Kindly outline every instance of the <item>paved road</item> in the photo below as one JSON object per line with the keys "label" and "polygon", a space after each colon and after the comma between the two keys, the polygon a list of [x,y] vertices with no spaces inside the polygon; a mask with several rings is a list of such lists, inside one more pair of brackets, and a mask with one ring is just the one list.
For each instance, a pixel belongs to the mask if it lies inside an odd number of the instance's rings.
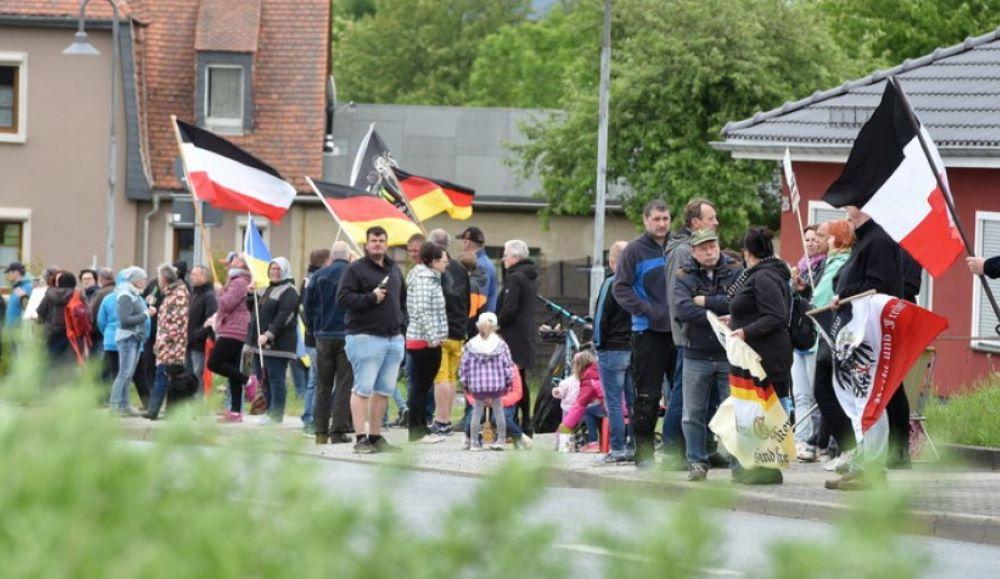
{"label": "paved road", "polygon": [[[627,564],[627,554],[603,552],[580,536],[580,529],[609,523],[625,531],[624,521],[605,505],[604,497],[600,491],[574,488],[551,488],[533,510],[535,520],[558,524],[560,528],[560,549],[571,553],[581,577],[600,577],[609,559]],[[782,539],[821,539],[830,536],[832,528],[829,524],[728,511],[720,511],[718,515],[725,530],[726,559],[721,565],[706,570],[709,576],[736,577],[759,574],[766,564],[766,553],[756,541],[748,541],[745,537],[769,537],[771,541]],[[437,515],[460,497],[468,497],[478,481],[471,478],[436,473],[412,472],[401,475],[393,499],[402,517],[418,530],[429,530]],[[956,577],[967,579],[1000,577],[1000,548],[938,539],[911,537],[912,548],[930,554],[935,562],[927,577]],[[319,460],[321,476],[332,492],[361,494],[363,489],[370,488],[378,479],[379,467],[331,460]],[[664,501],[650,500],[650,510],[670,506]]]}

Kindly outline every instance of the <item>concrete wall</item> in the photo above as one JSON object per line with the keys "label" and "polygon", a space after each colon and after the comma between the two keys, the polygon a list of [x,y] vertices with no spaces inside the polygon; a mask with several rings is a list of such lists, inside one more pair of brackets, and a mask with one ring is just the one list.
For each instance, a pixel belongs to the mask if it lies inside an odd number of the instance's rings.
{"label": "concrete wall", "polygon": [[[88,30],[90,41],[102,54],[98,57],[63,56],[61,51],[73,41],[72,29],[12,27],[0,29],[0,52],[27,52],[27,140],[23,143],[0,142],[0,219],[7,213],[30,210],[30,255],[25,256],[34,271],[53,263],[74,270],[89,265],[96,254],[99,265],[104,265],[107,215],[107,173],[108,163],[111,41],[109,31]],[[125,149],[124,105],[118,113],[119,149],[116,206],[115,267],[135,262],[139,248],[136,244],[136,208],[124,198]]]}

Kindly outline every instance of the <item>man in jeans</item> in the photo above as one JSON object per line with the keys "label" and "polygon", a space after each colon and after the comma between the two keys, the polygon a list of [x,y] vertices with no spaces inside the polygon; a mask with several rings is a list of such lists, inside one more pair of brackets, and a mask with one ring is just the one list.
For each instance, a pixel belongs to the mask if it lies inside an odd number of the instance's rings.
{"label": "man in jeans", "polygon": [[676,352],[670,332],[670,316],[665,277],[666,261],[664,256],[665,246],[670,230],[670,210],[663,200],[654,200],[646,204],[643,211],[644,233],[627,244],[619,261],[612,293],[617,302],[631,315],[632,323],[633,355],[636,396],[631,421],[636,442],[635,464],[637,468],[644,469],[654,465],[653,448],[654,433],[664,377],[673,382]]}
{"label": "man in jeans", "polygon": [[709,466],[708,435],[707,425],[713,412],[711,401],[725,399],[729,394],[729,366],[725,351],[708,322],[706,311],[710,311],[720,316],[729,314],[727,291],[743,269],[738,262],[721,254],[716,233],[713,229],[698,229],[690,235],[692,257],[677,269],[673,293],[674,319],[680,322],[685,338],[682,385],[683,390],[682,422],[689,472],[688,480],[699,481],[706,479]]}
{"label": "man in jeans", "polygon": [[395,390],[400,364],[404,358],[405,287],[401,273],[393,260],[386,255],[388,245],[387,232],[378,225],[366,230],[365,256],[348,265],[338,284],[337,305],[346,310],[345,327],[346,332],[345,349],[354,373],[354,384],[351,399],[351,410],[356,436],[354,453],[398,452],[399,448],[389,444],[381,435],[381,419]]}
{"label": "man in jeans", "polygon": [[316,444],[352,442],[347,434],[351,429],[350,418],[350,390],[353,380],[353,374],[345,349],[345,310],[338,305],[336,298],[340,281],[349,264],[350,250],[346,242],[338,241],[331,248],[326,265],[311,275],[309,283],[305,287],[304,323],[315,338],[314,374],[317,378],[313,412]]}
{"label": "man in jeans", "polygon": [[598,366],[604,391],[610,431],[610,452],[598,461],[609,464],[625,462],[632,458],[626,449],[626,429],[623,412],[623,402],[630,408],[635,397],[628,370],[631,362],[631,317],[617,302],[611,293],[616,277],[614,273],[621,255],[627,245],[627,241],[617,241],[609,249],[608,264],[612,274],[605,279],[599,291],[593,328],[593,344],[598,353]]}

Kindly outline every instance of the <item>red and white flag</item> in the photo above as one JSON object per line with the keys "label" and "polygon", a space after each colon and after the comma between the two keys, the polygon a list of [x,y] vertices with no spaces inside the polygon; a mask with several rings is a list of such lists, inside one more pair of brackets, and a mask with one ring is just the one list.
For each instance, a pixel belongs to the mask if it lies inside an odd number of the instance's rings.
{"label": "red and white flag", "polygon": [[822,200],[836,207],[854,205],[869,215],[922,266],[936,277],[944,273],[964,250],[964,244],[947,208],[944,194],[938,184],[937,174],[947,183],[943,164],[930,136],[921,124],[919,129],[934,165],[925,153],[905,107],[904,98],[888,80],[881,102],[858,134],[842,174],[826,191]]}
{"label": "red and white flag", "polygon": [[862,440],[864,435],[881,416],[889,401],[913,365],[931,342],[948,327],[948,320],[910,302],[884,294],[876,294],[846,303],[835,310],[828,310],[814,316],[823,337],[831,346],[834,390],[843,409],[852,422],[857,440]]}
{"label": "red and white flag", "polygon": [[218,209],[257,214],[277,223],[283,217],[296,196],[296,190],[272,167],[228,141],[210,132],[175,119],[182,159],[185,165],[191,191],[194,196]]}

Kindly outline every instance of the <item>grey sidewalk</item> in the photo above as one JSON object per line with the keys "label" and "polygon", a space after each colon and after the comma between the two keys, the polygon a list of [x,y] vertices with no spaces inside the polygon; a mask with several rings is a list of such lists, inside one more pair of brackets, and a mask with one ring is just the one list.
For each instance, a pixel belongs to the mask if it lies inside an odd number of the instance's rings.
{"label": "grey sidewalk", "polygon": [[[823,482],[834,476],[816,464],[794,464],[785,473],[783,485],[750,487],[733,486],[727,470],[712,470],[707,483],[687,483],[685,472],[637,471],[632,465],[616,466],[595,465],[595,454],[560,454],[553,451],[553,435],[538,435],[532,455],[550,462],[554,484],[590,488],[628,488],[643,492],[676,496],[703,485],[733,488],[739,493],[734,509],[789,518],[828,521],[844,512],[853,494],[824,489]],[[963,541],[1000,545],[1000,473],[918,466],[914,470],[889,472],[890,487],[908,490],[918,527],[912,532]],[[405,463],[408,468],[468,476],[482,476],[501,466],[509,455],[524,451],[487,452],[472,453],[461,449],[462,435],[456,434],[435,445],[406,444],[406,429],[391,429],[384,433],[390,442],[404,446],[409,450]],[[380,464],[399,464],[398,455],[355,455],[350,444],[315,445],[311,439],[302,436],[298,419],[289,418],[281,426],[262,426],[252,423],[220,426],[218,444],[225,444],[228,437],[261,432],[282,442],[286,451],[325,459]],[[123,424],[128,438],[155,441],[157,430],[164,422],[151,423],[141,419],[124,419]]]}

